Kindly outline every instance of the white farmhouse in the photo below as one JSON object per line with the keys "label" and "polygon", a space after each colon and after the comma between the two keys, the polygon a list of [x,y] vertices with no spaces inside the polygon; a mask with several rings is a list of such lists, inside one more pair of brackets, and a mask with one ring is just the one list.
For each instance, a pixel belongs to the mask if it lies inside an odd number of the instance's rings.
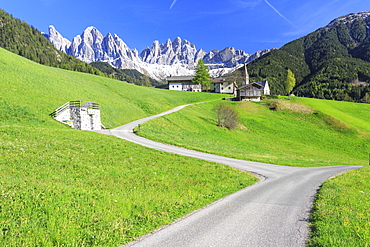
{"label": "white farmhouse", "polygon": [[229,94],[236,95],[236,91],[237,87],[236,82],[229,78],[216,78],[212,80],[210,86],[210,92],[218,93],[223,94]]}
{"label": "white farmhouse", "polygon": [[194,78],[194,76],[172,76],[166,78],[167,82],[168,82],[169,90],[184,91],[186,91],[201,92],[202,90],[201,86],[202,85],[193,83],[192,81]]}

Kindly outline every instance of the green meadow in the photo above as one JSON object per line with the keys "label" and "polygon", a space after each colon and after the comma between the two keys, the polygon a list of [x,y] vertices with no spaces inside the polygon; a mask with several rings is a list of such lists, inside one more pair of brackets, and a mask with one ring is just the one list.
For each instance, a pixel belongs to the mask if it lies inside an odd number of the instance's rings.
{"label": "green meadow", "polygon": [[86,131],[77,131],[52,119],[48,114],[69,100],[83,100],[101,103],[103,125],[113,127],[187,103],[220,99],[221,95],[178,92],[141,87],[102,77],[42,66],[0,49],[0,242],[0,246],[117,246],[133,240],[161,226],[171,222],[257,181],[252,175],[222,165],[153,150],[133,144],[117,138]]}
{"label": "green meadow", "polygon": [[[262,103],[246,102],[223,102],[233,105],[239,113],[240,119],[240,124],[238,128],[232,131],[217,126],[214,108],[218,103],[212,102],[189,106],[181,111],[148,122],[142,125],[139,134],[148,138],[174,145],[235,158],[282,165],[297,166],[357,165],[368,165],[370,146],[370,124],[365,120],[370,118],[370,105],[344,102],[339,102],[337,110],[346,115],[342,108],[349,111],[347,119],[341,120],[337,117],[308,106],[314,99],[294,98],[293,99],[268,100]],[[279,109],[271,110],[271,106],[277,104]]]}
{"label": "green meadow", "polygon": [[[188,103],[219,100],[224,95],[184,92],[176,92],[136,86],[107,78],[42,66],[0,49],[0,231],[0,246],[115,246],[126,243],[155,229],[238,190],[256,182],[256,178],[232,168],[213,163],[152,150],[116,138],[91,132],[74,130],[53,120],[48,114],[69,100],[83,100],[101,103],[102,122],[106,127],[111,128]],[[240,113],[240,126],[232,131],[217,127],[214,109],[217,101],[189,106],[178,112],[143,124],[138,134],[146,137],[175,145],[231,157],[291,166],[361,165],[365,167],[342,174],[325,182],[317,195],[311,217],[311,233],[308,246],[370,246],[370,166],[368,166],[370,149],[370,105],[291,97],[268,100],[262,103],[242,102],[223,102],[233,106]]]}
{"label": "green meadow", "polygon": [[369,163],[370,143],[370,104],[364,104],[292,97],[288,98],[270,99],[260,103],[248,102],[223,102],[231,105],[239,112],[240,122],[239,127],[232,131],[217,127],[216,116],[214,108],[218,103],[212,102],[190,106],[180,111],[142,124],[138,134],[154,140],[201,151],[237,158],[282,165],[301,166],[361,165],[363,168],[342,174],[325,182],[317,195],[310,220],[311,230],[308,246],[370,246],[370,167]]}

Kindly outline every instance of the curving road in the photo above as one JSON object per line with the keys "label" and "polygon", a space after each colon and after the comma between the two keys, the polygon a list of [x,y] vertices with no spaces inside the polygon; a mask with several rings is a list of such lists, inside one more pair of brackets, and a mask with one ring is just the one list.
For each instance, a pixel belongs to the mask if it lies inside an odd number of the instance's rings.
{"label": "curving road", "polygon": [[211,247],[222,246],[246,246],[250,247],[271,246],[305,246],[309,230],[308,219],[315,194],[323,182],[330,177],[338,173],[359,168],[358,166],[313,167],[306,168],[300,167],[288,167],[234,159],[195,151],[155,142],[138,136],[133,133],[134,127],[151,119],[175,112],[187,106],[183,105],[166,112],[153,116],[138,120],[111,130],[95,131],[104,134],[108,134],[151,148],[164,151],[214,162],[220,163],[259,175],[263,177],[263,181],[246,188],[222,199],[169,225],[143,237],[137,241],[129,243],[125,246],[161,246],[176,247],[181,246],[188,247],[207,246]]}

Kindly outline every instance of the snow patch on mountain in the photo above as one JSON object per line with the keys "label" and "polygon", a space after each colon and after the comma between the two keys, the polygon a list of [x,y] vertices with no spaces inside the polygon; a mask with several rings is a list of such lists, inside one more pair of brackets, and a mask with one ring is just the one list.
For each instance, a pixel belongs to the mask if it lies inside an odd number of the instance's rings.
{"label": "snow patch on mountain", "polygon": [[193,75],[198,61],[202,58],[209,67],[211,76],[216,77],[230,72],[242,66],[245,62],[249,62],[269,52],[269,49],[259,51],[251,55],[241,50],[236,50],[232,47],[228,47],[220,51],[214,50],[208,53],[201,49],[198,50],[195,45],[187,40],[177,37],[172,42],[169,38],[164,44],[160,44],[159,41],[154,41],[151,47],[147,47],[140,53],[135,49],[130,49],[123,40],[115,34],[113,35],[109,33],[104,37],[99,30],[92,26],[87,28],[82,34],[75,36],[71,42],[65,38],[56,30],[54,26],[49,26],[49,34],[44,35],[54,44],[56,48],[85,62],[89,63],[97,61],[106,62],[119,69],[135,69],[157,80],[161,80],[169,76],[182,75]]}

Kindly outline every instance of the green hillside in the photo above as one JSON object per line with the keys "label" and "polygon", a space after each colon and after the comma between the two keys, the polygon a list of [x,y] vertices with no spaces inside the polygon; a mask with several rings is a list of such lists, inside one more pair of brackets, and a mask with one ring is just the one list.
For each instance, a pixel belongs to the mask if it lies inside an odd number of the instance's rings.
{"label": "green hillside", "polygon": [[129,84],[113,79],[75,72],[62,70],[51,67],[46,67],[22,58],[0,48],[0,76],[2,91],[2,99],[12,105],[19,105],[28,109],[32,112],[37,114],[37,117],[44,120],[50,120],[48,115],[57,108],[70,100],[83,100],[101,103],[102,113],[102,123],[109,128],[118,126],[140,118],[161,112],[182,104],[216,99],[220,99],[223,96],[215,94],[202,94],[190,93],[148,88]]}
{"label": "green hillside", "polygon": [[0,47],[4,48],[14,53],[41,64],[65,69],[74,71],[78,71],[88,73],[99,75],[104,75],[99,70],[84,62],[83,62],[72,56],[67,55],[55,48],[53,44],[36,29],[25,22],[15,18],[11,15],[0,9]]}
{"label": "green hillside", "polygon": [[[370,242],[369,220],[370,216],[370,203],[369,199],[370,189],[370,168],[369,164],[370,142],[370,104],[365,104],[293,97],[270,100],[261,103],[245,102],[223,102],[234,107],[240,114],[240,127],[233,131],[217,127],[217,119],[214,110],[215,103],[210,103],[194,105],[172,114],[151,121],[142,125],[138,133],[144,137],[175,145],[231,157],[283,165],[306,166],[353,165],[365,166],[363,168],[342,174],[325,182],[317,195],[310,220],[311,229],[308,246],[369,246]],[[164,135],[161,129],[167,129]]]}
{"label": "green hillside", "polygon": [[[218,128],[216,124],[216,114],[213,110],[215,103],[210,103],[192,106],[172,115],[151,121],[141,126],[140,135],[163,142],[198,150],[236,158],[283,165],[310,166],[335,165],[367,165],[370,151],[370,125],[368,121],[370,117],[370,104],[328,101],[305,98],[291,98],[291,100],[284,99],[276,100],[268,100],[262,104],[247,102],[224,102],[234,106],[239,111],[241,122],[241,127],[234,131]],[[276,108],[280,109],[275,111],[269,108]],[[165,134],[160,130],[166,129]]]}
{"label": "green hillside", "polygon": [[[285,81],[287,77],[287,70],[289,69],[294,73],[297,83],[293,92],[299,96],[311,97],[324,99],[339,100],[362,102],[370,103],[370,39],[369,30],[370,18],[358,13],[342,17],[332,21],[329,25],[285,45],[279,49],[276,49],[258,59],[251,62],[248,66],[248,70],[252,80],[260,80],[266,78],[269,82],[273,94],[279,94],[284,95]],[[238,72],[242,73],[242,69]]]}
{"label": "green hillside", "polygon": [[2,246],[117,246],[128,242],[155,229],[255,182],[256,178],[241,171],[217,164],[179,156],[153,150],[133,144],[117,138],[86,131],[77,131],[52,119],[48,114],[69,100],[87,100],[101,103],[103,117],[102,122],[109,127],[117,126],[142,117],[157,113],[181,104],[209,100],[219,99],[222,95],[187,92],[175,92],[136,86],[116,80],[43,66],[2,49],[0,49],[0,201],[0,241]]}

